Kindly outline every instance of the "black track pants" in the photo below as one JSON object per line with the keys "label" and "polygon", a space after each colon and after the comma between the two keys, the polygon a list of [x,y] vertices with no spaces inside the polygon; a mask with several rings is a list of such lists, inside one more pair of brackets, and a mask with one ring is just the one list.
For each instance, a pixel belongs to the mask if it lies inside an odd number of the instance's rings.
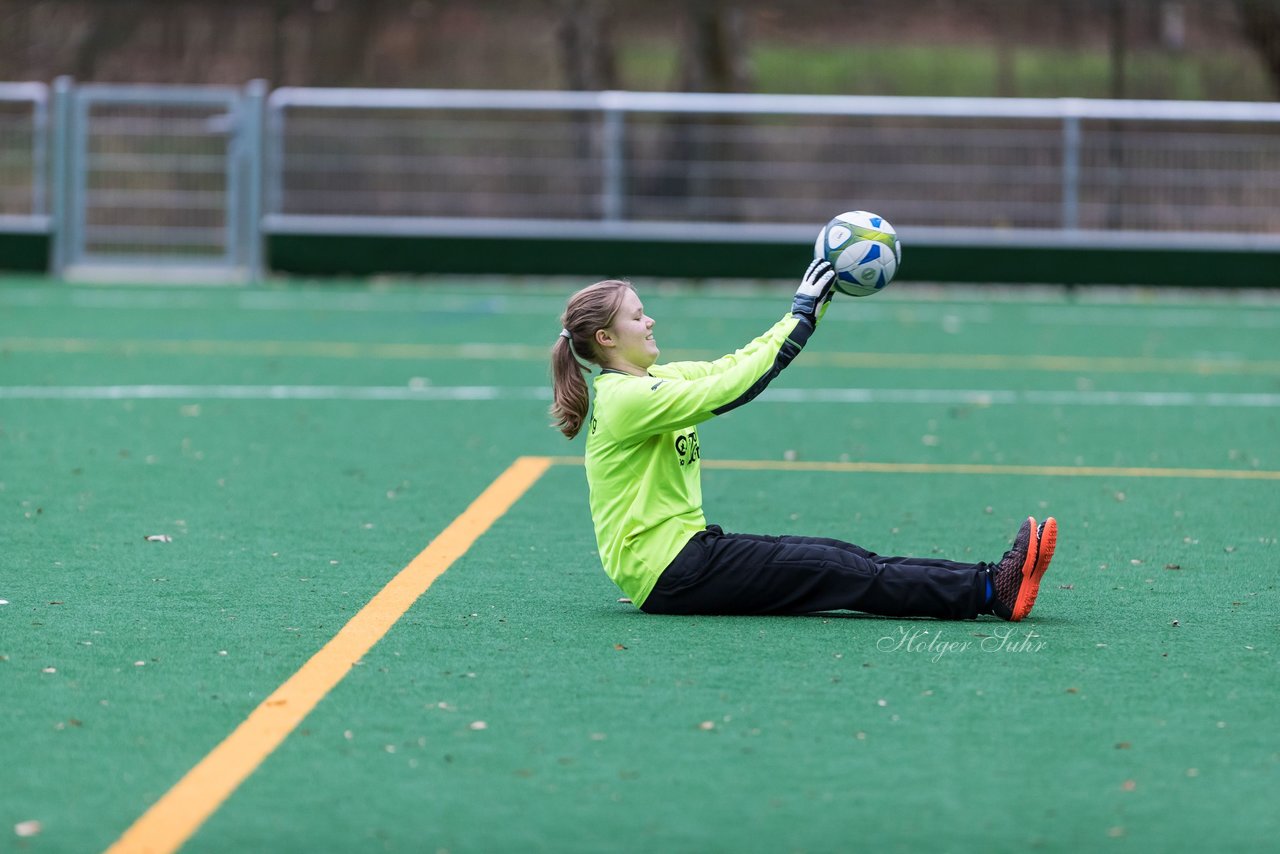
{"label": "black track pants", "polygon": [[712,525],[695,535],[669,565],[642,606],[644,612],[658,614],[800,614],[838,610],[854,610],[878,615],[970,619],[986,612],[986,563],[972,564],[920,557],[881,557],[858,546],[833,539],[724,533],[720,527]]}

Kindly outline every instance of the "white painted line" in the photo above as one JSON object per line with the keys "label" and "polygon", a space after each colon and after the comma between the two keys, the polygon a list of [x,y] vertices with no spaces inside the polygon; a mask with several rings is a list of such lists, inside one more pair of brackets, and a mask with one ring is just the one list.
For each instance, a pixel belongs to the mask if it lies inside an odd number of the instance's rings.
{"label": "white painted line", "polygon": [[[127,310],[188,310],[211,309],[293,312],[467,314],[543,317],[553,325],[573,287],[567,284],[564,294],[538,293],[515,294],[399,291],[376,293],[354,291],[244,290],[212,293],[189,290],[110,290],[60,287],[40,288],[0,288],[0,305],[31,308],[69,306],[86,309]],[[906,290],[874,301],[843,299],[826,315],[824,322],[845,323],[890,322],[944,325],[945,331],[957,331],[960,325],[985,325],[1002,321],[992,312],[992,304],[1025,306],[1029,323],[1062,327],[1098,327],[1268,329],[1280,328],[1280,313],[1275,302],[1241,302],[1237,304],[1075,303],[1045,302],[1042,296],[1028,294],[1024,299],[994,298],[987,301],[943,299]],[[644,296],[655,302],[677,300],[681,311],[702,316],[767,321],[785,310],[786,287],[779,284],[775,295],[763,285],[746,292],[667,296],[659,284],[636,283]]]}
{"label": "white painted line", "polygon": [[122,385],[118,386],[22,386],[0,387],[0,399],[99,400],[192,399],[268,400],[328,400],[381,401],[415,400],[430,401],[550,399],[550,389],[537,387],[456,386],[452,387],[371,386],[233,385]]}
{"label": "white painted line", "polygon": [[1181,329],[1192,328],[1261,329],[1280,327],[1280,312],[1257,306],[1243,305],[1233,309],[1218,307],[1107,306],[1103,305],[1073,306],[1053,305],[1030,313],[1029,322],[1037,325],[1062,326]]}
{"label": "white painted line", "polygon": [[[171,399],[401,401],[473,401],[550,400],[551,393],[548,387],[455,386],[215,385],[115,385],[107,386],[0,386],[0,400],[122,400]],[[758,400],[771,403],[902,404],[994,406],[1013,405],[1076,405],[1156,408],[1179,407],[1224,408],[1280,408],[1280,393],[1219,393],[1144,391],[1078,391],[974,389],[773,388],[765,392]]]}
{"label": "white painted line", "polygon": [[1113,392],[1101,391],[1079,392],[1028,391],[1022,393],[1022,400],[1028,403],[1055,405],[1093,405],[1116,406],[1169,407],[1181,406],[1217,408],[1230,407],[1280,407],[1280,394],[1262,393],[1200,393],[1178,392]]}

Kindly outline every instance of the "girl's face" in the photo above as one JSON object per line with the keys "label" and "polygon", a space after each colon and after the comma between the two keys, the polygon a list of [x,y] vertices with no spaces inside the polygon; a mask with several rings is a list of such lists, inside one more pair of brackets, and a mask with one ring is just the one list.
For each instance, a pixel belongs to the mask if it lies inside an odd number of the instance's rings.
{"label": "girl's face", "polygon": [[629,288],[624,292],[623,299],[610,327],[596,332],[596,341],[610,368],[637,375],[644,375],[657,360],[659,351],[652,333],[655,321],[644,313],[644,308],[637,294]]}

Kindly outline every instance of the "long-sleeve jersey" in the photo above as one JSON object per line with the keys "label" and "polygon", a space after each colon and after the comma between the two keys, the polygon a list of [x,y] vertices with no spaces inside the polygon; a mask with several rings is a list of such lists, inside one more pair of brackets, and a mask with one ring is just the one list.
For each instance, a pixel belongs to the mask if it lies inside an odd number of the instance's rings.
{"label": "long-sleeve jersey", "polygon": [[712,362],[677,362],[651,366],[647,377],[606,370],[594,379],[595,393],[586,442],[585,466],[590,492],[590,506],[602,563],[607,574],[637,607],[641,606],[665,568],[696,533],[707,528],[702,506],[697,424],[736,408],[757,396],[798,354],[814,329],[808,321],[788,314],[746,347]]}

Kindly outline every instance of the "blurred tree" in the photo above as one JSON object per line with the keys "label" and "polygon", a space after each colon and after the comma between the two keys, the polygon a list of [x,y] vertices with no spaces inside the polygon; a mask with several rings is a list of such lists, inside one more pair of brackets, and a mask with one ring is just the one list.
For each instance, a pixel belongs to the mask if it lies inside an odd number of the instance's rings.
{"label": "blurred tree", "polygon": [[313,85],[328,86],[356,86],[369,85],[378,36],[390,12],[388,0],[365,0],[342,2],[335,0],[319,0],[314,7],[322,15],[313,28],[311,71]]}
{"label": "blurred tree", "polygon": [[1275,0],[1237,0],[1241,21],[1241,29],[1246,40],[1252,45],[1262,58],[1270,74],[1274,93],[1280,99],[1280,3]]}
{"label": "blurred tree", "polygon": [[565,87],[570,90],[595,91],[612,89],[617,87],[617,69],[615,47],[613,36],[613,8],[609,0],[562,0],[558,4],[557,42],[560,55],[560,65]]}
{"label": "blurred tree", "polygon": [[[811,0],[802,6],[758,0],[0,0],[0,79],[46,81],[65,73],[89,81],[235,83],[261,76],[279,85],[397,86],[600,89],[638,84],[643,88],[701,91],[882,92],[886,94],[1043,95],[1263,99],[1280,96],[1280,0],[902,0],[888,14],[877,0]],[[1123,34],[1111,25],[1123,13]]]}
{"label": "blurred tree", "polygon": [[1124,0],[1110,0],[1108,12],[1109,37],[1110,77],[1109,98],[1120,99],[1125,98],[1126,82],[1125,66],[1127,53],[1126,6]]}
{"label": "blurred tree", "polygon": [[266,70],[268,78],[274,86],[287,85],[287,36],[290,16],[294,13],[297,4],[296,0],[271,0],[271,36],[269,44],[269,58]]}
{"label": "blurred tree", "polygon": [[[732,205],[742,204],[738,178],[712,173],[708,165],[731,163],[735,157],[729,141],[735,135],[725,129],[739,123],[751,123],[750,119],[726,116],[698,116],[674,114],[665,119],[657,139],[656,172],[648,177],[644,191],[679,216],[697,220],[713,209],[717,215],[735,220],[740,214]],[[687,92],[748,92],[753,88],[749,65],[750,43],[740,5],[732,0],[690,0],[681,6],[684,15],[678,49],[676,90]]]}
{"label": "blurred tree", "polygon": [[30,13],[13,3],[0,0],[0,80],[21,79],[25,76],[23,66],[28,61],[29,45],[31,41],[30,26]]}
{"label": "blurred tree", "polygon": [[74,58],[69,71],[78,80],[94,80],[100,64],[132,40],[143,24],[151,18],[146,0],[133,0],[129,2],[114,2],[87,5],[82,11],[83,16],[73,48]]}
{"label": "blurred tree", "polygon": [[[565,89],[577,91],[597,91],[613,89],[617,87],[617,73],[613,26],[613,8],[609,0],[559,0],[556,33],[560,69]],[[572,130],[575,155],[581,163],[596,162],[598,157],[600,126],[595,116],[575,111],[568,116]],[[603,197],[596,177],[580,170],[575,177],[577,195],[582,198]]]}
{"label": "blurred tree", "polygon": [[995,94],[1000,97],[1013,97],[1018,94],[1016,76],[1016,48],[1019,38],[1019,33],[1013,26],[1009,26],[1009,16],[1017,13],[1019,7],[1011,9],[1001,3],[987,7],[987,14],[991,31],[994,35],[995,49]]}
{"label": "blurred tree", "polygon": [[[1108,138],[1107,202],[1105,219],[1108,228],[1117,229],[1123,227],[1124,189],[1121,184],[1125,161],[1120,122],[1108,121],[1106,125]],[[1109,0],[1109,13],[1110,99],[1122,99],[1126,97],[1126,77],[1125,68],[1127,49],[1126,5],[1124,0]]]}
{"label": "blurred tree", "polygon": [[745,36],[742,10],[734,3],[723,0],[691,0],[684,5],[686,15],[679,49],[678,90],[700,92],[743,92],[752,90],[752,82],[748,60],[748,46]]}

